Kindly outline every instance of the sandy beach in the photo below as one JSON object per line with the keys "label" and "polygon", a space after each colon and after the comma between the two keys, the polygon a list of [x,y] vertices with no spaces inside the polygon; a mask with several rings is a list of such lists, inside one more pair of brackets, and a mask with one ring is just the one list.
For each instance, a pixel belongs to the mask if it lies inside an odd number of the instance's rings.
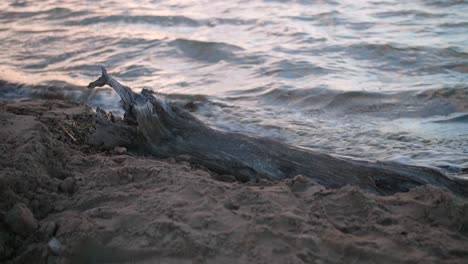
{"label": "sandy beach", "polygon": [[170,159],[161,160],[132,153],[123,148],[97,147],[89,142],[90,136],[94,134],[96,113],[86,106],[62,100],[38,100],[7,101],[0,104],[0,162],[2,169],[0,173],[0,262],[5,263],[466,263],[468,259],[468,200],[442,188],[424,186],[390,196],[377,196],[349,186],[337,189],[327,189],[302,176],[280,181],[262,181],[255,183],[240,183],[227,175],[218,175],[200,166]]}

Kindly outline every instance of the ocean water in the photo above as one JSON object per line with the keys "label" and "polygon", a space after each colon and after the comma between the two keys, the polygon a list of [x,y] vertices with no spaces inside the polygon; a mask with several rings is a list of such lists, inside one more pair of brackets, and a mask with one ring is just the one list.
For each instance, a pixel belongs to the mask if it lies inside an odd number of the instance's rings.
{"label": "ocean water", "polygon": [[119,113],[118,96],[108,89],[88,91],[83,87],[100,75],[100,66],[105,66],[117,79],[136,90],[150,88],[183,107],[216,128],[268,136],[298,146],[332,154],[360,159],[391,161],[436,167],[459,177],[466,177],[468,169],[468,0],[426,0],[404,1],[393,0],[247,1],[238,0],[224,1],[158,1],[136,0],[119,1],[103,0],[24,1],[2,0],[0,4],[0,98],[7,99],[30,97],[72,97]]}

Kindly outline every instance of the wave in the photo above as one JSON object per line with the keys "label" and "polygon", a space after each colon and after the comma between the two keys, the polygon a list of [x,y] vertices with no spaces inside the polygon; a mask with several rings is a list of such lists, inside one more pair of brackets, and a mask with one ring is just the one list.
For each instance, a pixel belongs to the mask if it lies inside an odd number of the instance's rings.
{"label": "wave", "polygon": [[461,114],[463,115],[458,115],[458,116],[445,119],[441,120],[433,121],[435,123],[468,123],[468,114]]}
{"label": "wave", "polygon": [[161,96],[169,100],[173,104],[178,106],[181,108],[190,112],[196,112],[201,113],[202,111],[205,116],[210,116],[215,109],[222,109],[233,108],[233,106],[228,104],[224,102],[218,98],[201,94],[184,94],[173,93],[169,94],[158,94]]}
{"label": "wave", "polygon": [[183,55],[192,59],[204,61],[209,62],[217,62],[223,60],[230,60],[235,58],[235,51],[242,51],[242,48],[232,45],[224,43],[214,42],[209,42],[193,40],[185,39],[177,39],[168,43],[175,47],[184,54]]}
{"label": "wave", "polygon": [[184,16],[169,16],[147,15],[111,15],[109,16],[95,16],[82,19],[81,20],[67,21],[64,25],[74,26],[78,25],[83,26],[87,26],[102,23],[117,23],[140,24],[138,23],[151,24],[165,26],[191,26],[193,27],[201,25],[198,21]]}
{"label": "wave", "polygon": [[116,46],[124,48],[129,47],[134,47],[149,48],[160,45],[163,41],[161,39],[143,38],[139,37],[141,38],[116,38],[112,40],[112,46]]}
{"label": "wave", "polygon": [[466,29],[468,26],[468,22],[464,21],[466,22],[450,23],[444,23],[439,25],[440,27],[447,28],[459,28]]}
{"label": "wave", "polygon": [[76,20],[72,20],[65,22],[65,25],[72,26],[86,26],[104,23],[108,23],[113,24],[117,23],[134,24],[146,24],[171,27],[174,26],[183,26],[192,27],[207,26],[212,27],[220,25],[250,25],[254,24],[258,21],[254,19],[217,18],[205,19],[193,19],[187,16],[175,15],[110,15],[106,16],[92,16]]}
{"label": "wave", "polygon": [[442,13],[436,13],[428,12],[417,10],[400,10],[396,11],[390,11],[375,13],[373,16],[380,18],[403,17],[405,17],[412,16],[416,18],[440,18],[448,16],[448,14]]}
{"label": "wave", "polygon": [[328,19],[333,18],[337,18],[343,15],[341,12],[335,10],[333,11],[324,12],[320,13],[311,15],[306,14],[302,14],[298,16],[289,16],[286,18],[294,19],[292,20],[307,21],[319,21]]}
{"label": "wave", "polygon": [[248,64],[259,64],[264,60],[259,56],[246,55],[244,49],[238,46],[226,43],[220,42],[201,41],[197,40],[179,38],[169,42],[169,46],[175,47],[180,54],[191,59],[211,63],[215,63],[221,61],[227,61],[235,63]]}
{"label": "wave", "polygon": [[330,69],[327,69],[313,64],[309,62],[305,61],[280,60],[266,67],[262,67],[256,70],[256,76],[276,76],[281,78],[290,79],[302,78],[310,75],[317,76],[322,76],[334,72]]}
{"label": "wave", "polygon": [[9,82],[9,81],[0,80],[0,100],[16,100],[31,99],[29,100],[39,99],[54,100],[52,99],[68,100],[73,102],[84,103],[94,107],[100,107],[109,110],[118,115],[124,113],[119,104],[120,99],[116,93],[110,88],[91,89],[61,81],[51,81],[44,84],[26,84]]}
{"label": "wave", "polygon": [[77,17],[86,15],[90,13],[89,11],[76,11],[66,8],[59,7],[61,8],[54,8],[46,10],[36,11],[26,11],[18,12],[14,11],[0,12],[0,21],[7,22],[13,22],[16,20],[20,19],[35,18],[39,16],[43,19],[50,20],[60,20],[69,18],[73,17]]}
{"label": "wave", "polygon": [[359,43],[351,45],[349,50],[351,54],[355,54],[359,56],[363,56],[366,55],[359,52],[361,51],[370,52],[374,55],[385,56],[391,56],[395,58],[408,55],[421,55],[432,54],[438,56],[444,57],[463,58],[468,58],[468,53],[461,51],[454,47],[437,48],[433,47],[421,46],[405,46],[400,44],[388,43],[382,44],[361,42],[363,43]]}
{"label": "wave", "polygon": [[320,87],[305,89],[296,89],[289,86],[285,86],[269,89],[265,86],[248,90],[235,92],[230,92],[229,100],[256,100],[263,104],[289,108],[305,112],[310,111],[325,111],[329,113],[344,114],[367,114],[377,116],[393,118],[408,117],[426,117],[442,115],[446,115],[468,111],[468,87],[457,87],[436,89],[421,91],[409,91],[388,93],[380,92],[354,91],[346,91],[332,90],[325,87]]}
{"label": "wave", "polygon": [[444,7],[450,7],[459,5],[463,5],[468,4],[468,1],[466,0],[423,0],[422,2],[427,5],[431,6]]}
{"label": "wave", "polygon": [[0,99],[29,99],[33,98],[44,99],[61,99],[72,98],[77,99],[76,95],[82,94],[84,90],[83,87],[78,86],[71,84],[63,82],[51,82],[48,84],[39,84],[33,85],[17,83],[7,82],[9,81],[0,80]]}
{"label": "wave", "polygon": [[337,52],[344,51],[349,56],[357,60],[366,60],[375,62],[373,67],[381,71],[388,72],[398,72],[402,74],[414,76],[429,75],[439,73],[445,73],[450,70],[463,71],[465,67],[459,67],[459,64],[463,66],[464,62],[468,62],[468,53],[453,47],[438,48],[422,46],[406,46],[389,43],[383,44],[359,43],[346,47],[337,46],[324,49],[333,52]]}

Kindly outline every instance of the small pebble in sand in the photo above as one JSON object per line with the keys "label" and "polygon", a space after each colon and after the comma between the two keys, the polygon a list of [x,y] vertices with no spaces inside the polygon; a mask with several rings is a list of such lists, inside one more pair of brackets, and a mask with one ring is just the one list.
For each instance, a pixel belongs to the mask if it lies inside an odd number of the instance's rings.
{"label": "small pebble in sand", "polygon": [[62,254],[63,252],[63,247],[61,243],[57,238],[53,237],[47,244],[49,249],[51,253],[58,256]]}
{"label": "small pebble in sand", "polygon": [[127,149],[124,147],[116,147],[112,150],[112,154],[117,155],[122,155],[127,153]]}
{"label": "small pebble in sand", "polygon": [[308,188],[309,184],[309,179],[301,175],[298,175],[294,177],[291,183],[291,191],[294,192],[302,192],[306,190]]}
{"label": "small pebble in sand", "polygon": [[25,204],[21,203],[16,203],[11,210],[6,213],[5,220],[6,224],[10,227],[12,231],[18,234],[25,236],[30,234],[35,231],[38,225],[36,220],[33,214],[30,210]]}

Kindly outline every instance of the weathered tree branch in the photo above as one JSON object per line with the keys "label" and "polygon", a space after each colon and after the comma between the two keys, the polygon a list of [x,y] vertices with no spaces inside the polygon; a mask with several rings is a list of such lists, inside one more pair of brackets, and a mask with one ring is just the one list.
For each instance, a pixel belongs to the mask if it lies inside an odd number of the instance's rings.
{"label": "weathered tree branch", "polygon": [[[295,147],[270,139],[237,133],[221,131],[209,127],[187,112],[157,97],[150,91],[145,89],[139,94],[135,93],[128,87],[121,84],[113,78],[103,68],[101,77],[87,86],[91,88],[107,85],[111,86],[121,97],[125,114],[125,119],[131,126],[136,127],[134,138],[143,138],[142,142],[131,142],[147,150],[153,155],[160,158],[181,157],[202,165],[218,173],[234,175],[240,181],[251,181],[262,179],[278,180],[299,175],[303,175],[328,188],[335,188],[347,185],[353,185],[377,194],[389,194],[408,190],[419,185],[430,184],[446,187],[457,193],[465,195],[468,193],[466,184],[454,182],[435,169],[391,163],[358,161],[336,157]],[[130,129],[126,128],[124,135],[128,135]]]}

